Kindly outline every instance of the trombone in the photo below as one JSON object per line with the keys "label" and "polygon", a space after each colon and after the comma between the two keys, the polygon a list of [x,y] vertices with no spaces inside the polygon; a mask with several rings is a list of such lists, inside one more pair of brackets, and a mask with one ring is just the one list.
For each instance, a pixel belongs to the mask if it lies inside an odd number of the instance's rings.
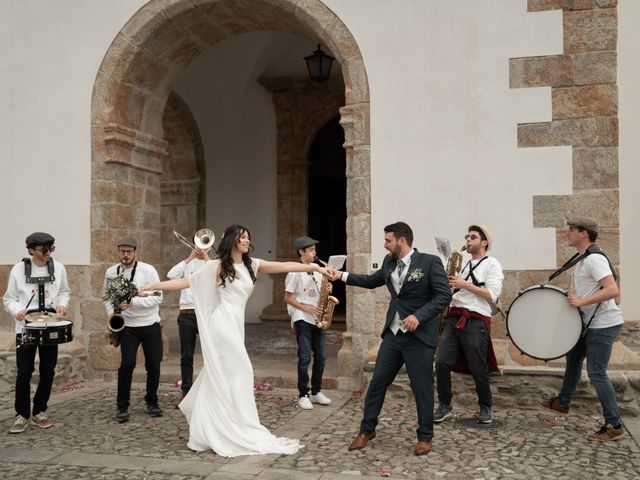
{"label": "trombone", "polygon": [[198,230],[193,237],[193,241],[191,241],[176,231],[173,231],[173,233],[179,241],[191,249],[196,249],[207,250],[213,247],[215,240],[215,236],[214,232],[206,228]]}

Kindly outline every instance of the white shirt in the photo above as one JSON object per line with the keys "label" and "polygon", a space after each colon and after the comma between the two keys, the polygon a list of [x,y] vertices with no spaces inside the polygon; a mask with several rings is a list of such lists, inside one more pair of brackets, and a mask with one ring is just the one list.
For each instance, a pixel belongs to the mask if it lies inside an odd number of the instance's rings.
{"label": "white shirt", "polygon": [[[10,273],[7,290],[3,298],[4,308],[14,319],[20,310],[28,310],[37,309],[39,304],[37,283],[26,283],[25,265],[23,261],[13,266]],[[51,308],[55,310],[59,307],[68,308],[70,296],[70,289],[68,284],[66,270],[63,264],[54,260],[54,282],[45,282],[44,286],[45,300],[45,308]],[[40,267],[31,262],[31,277],[49,277],[47,265]],[[25,325],[25,321],[15,320],[15,333],[21,334]]]}
{"label": "white shirt", "polygon": [[[604,278],[613,274],[607,260],[604,255],[598,254],[590,254],[577,264],[573,278],[573,288],[576,296],[580,298],[592,295],[601,289],[598,282]],[[601,303],[589,328],[605,328],[615,326],[623,323],[623,317],[621,311],[613,299]],[[597,304],[585,306],[580,309],[583,311],[583,321],[586,325],[592,316]]]}
{"label": "white shirt", "polygon": [[[139,327],[152,325],[161,321],[159,314],[159,306],[162,301],[162,295],[158,296],[136,297],[131,298],[131,306],[125,310],[121,312],[125,321],[125,326],[130,327]],[[108,269],[105,274],[104,290],[106,288],[107,280],[117,276],[118,265],[120,268],[120,273],[133,282],[138,288],[150,283],[159,281],[159,277],[155,268],[147,263],[137,262],[136,272],[133,280],[131,277],[133,266],[125,269],[124,274],[120,264],[116,264]],[[114,309],[110,302],[104,302],[108,316],[112,314]]]}
{"label": "white shirt", "polygon": [[[292,293],[297,301],[303,304],[315,306],[319,302],[320,288],[322,280],[322,274],[318,272],[314,272],[310,274],[306,272],[291,272],[287,274],[285,281],[285,292]],[[315,320],[313,315],[297,308],[291,305],[287,304],[287,310],[291,318],[291,325],[300,320],[315,325]]]}
{"label": "white shirt", "polygon": [[[169,279],[175,279],[186,278],[201,267],[206,264],[207,260],[195,258],[188,263],[184,260],[177,264],[166,274]],[[194,309],[193,297],[190,288],[186,288],[181,290],[179,303],[180,309]]]}
{"label": "white shirt", "polygon": [[[478,266],[473,270],[473,274],[479,283],[485,283],[484,288],[488,289],[493,303],[496,303],[501,294],[502,288],[502,284],[504,277],[501,265],[495,258],[489,256],[479,264],[480,259],[469,261],[465,266],[458,276],[464,279],[467,277],[470,269],[476,265]],[[461,289],[453,295],[451,306],[455,307],[464,308],[468,310],[476,312],[484,316],[492,316],[492,309],[490,303],[481,297],[465,289]],[[471,282],[471,278],[466,279]]]}

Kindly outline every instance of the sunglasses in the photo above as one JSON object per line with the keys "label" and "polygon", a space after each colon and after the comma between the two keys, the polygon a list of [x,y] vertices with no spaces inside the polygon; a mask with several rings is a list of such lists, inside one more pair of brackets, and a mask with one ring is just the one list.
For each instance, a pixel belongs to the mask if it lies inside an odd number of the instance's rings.
{"label": "sunglasses", "polygon": [[474,234],[468,234],[464,236],[465,240],[473,240],[471,241],[481,238],[479,235]]}

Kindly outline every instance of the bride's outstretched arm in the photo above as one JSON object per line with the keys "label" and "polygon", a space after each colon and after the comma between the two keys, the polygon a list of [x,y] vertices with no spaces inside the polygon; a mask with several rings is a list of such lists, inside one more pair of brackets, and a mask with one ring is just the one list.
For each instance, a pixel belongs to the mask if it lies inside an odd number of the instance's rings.
{"label": "bride's outstretched arm", "polygon": [[277,273],[300,272],[319,272],[324,275],[328,275],[328,269],[313,263],[309,264],[305,264],[300,262],[281,262],[260,260],[259,267],[259,271],[266,273]]}
{"label": "bride's outstretched arm", "polygon": [[186,289],[184,288],[189,288],[188,278],[181,278],[179,279],[169,280],[160,282],[156,282],[150,283],[140,288],[139,287],[139,292],[142,292],[158,290],[168,291]]}

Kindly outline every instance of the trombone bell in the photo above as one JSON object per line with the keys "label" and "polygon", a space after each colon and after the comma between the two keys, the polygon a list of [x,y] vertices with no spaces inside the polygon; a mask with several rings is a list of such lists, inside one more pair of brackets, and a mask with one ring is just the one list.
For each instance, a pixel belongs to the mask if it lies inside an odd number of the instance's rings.
{"label": "trombone bell", "polygon": [[213,247],[215,240],[215,236],[214,232],[208,229],[204,228],[196,232],[193,238],[193,242],[189,240],[185,237],[179,233],[173,230],[173,233],[179,241],[191,249],[198,249],[207,250]]}

